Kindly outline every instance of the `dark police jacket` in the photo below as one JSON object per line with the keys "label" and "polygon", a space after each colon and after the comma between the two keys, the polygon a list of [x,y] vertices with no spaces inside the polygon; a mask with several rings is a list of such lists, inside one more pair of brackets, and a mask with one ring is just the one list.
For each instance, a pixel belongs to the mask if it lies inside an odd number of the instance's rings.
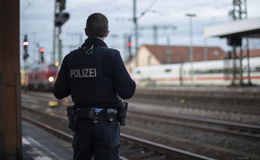
{"label": "dark police jacket", "polygon": [[135,91],[136,85],[127,72],[121,57],[119,51],[112,49],[108,48],[106,44],[102,40],[95,38],[88,38],[80,48],[73,51],[64,57],[62,64],[55,82],[53,92],[56,98],[61,99],[70,95],[71,95],[73,102],[77,105],[83,106],[98,107],[106,106],[110,104],[115,104],[118,100],[118,94],[121,98],[126,99],[132,97]]}

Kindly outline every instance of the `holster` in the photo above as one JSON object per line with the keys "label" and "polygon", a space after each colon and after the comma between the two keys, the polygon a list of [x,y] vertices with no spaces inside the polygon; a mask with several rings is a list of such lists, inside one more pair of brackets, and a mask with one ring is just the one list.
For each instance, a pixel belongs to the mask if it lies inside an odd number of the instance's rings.
{"label": "holster", "polygon": [[125,126],[126,116],[127,111],[128,107],[128,103],[126,102],[122,102],[120,99],[117,105],[118,113],[118,119],[119,123],[121,126]]}
{"label": "holster", "polygon": [[72,131],[76,131],[78,126],[78,119],[75,113],[75,108],[76,110],[75,106],[68,106],[67,109],[67,114],[69,122],[69,127]]}

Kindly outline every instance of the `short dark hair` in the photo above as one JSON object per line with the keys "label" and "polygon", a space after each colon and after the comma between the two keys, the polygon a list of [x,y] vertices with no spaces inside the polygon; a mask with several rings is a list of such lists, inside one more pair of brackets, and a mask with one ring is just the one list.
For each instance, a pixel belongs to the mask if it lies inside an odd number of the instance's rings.
{"label": "short dark hair", "polygon": [[108,30],[108,20],[105,15],[104,15],[100,13],[93,13],[95,14],[91,14],[88,18],[86,22],[86,29],[85,27],[86,32],[89,37],[104,37],[105,34]]}

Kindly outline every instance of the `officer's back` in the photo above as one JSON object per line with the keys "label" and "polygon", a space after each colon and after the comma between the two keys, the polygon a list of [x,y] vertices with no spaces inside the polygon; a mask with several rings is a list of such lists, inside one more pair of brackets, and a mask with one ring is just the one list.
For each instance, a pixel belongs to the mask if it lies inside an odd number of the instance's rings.
{"label": "officer's back", "polygon": [[[58,78],[63,78],[65,82],[57,80],[54,87],[54,93],[56,97],[60,98],[67,97],[70,93],[75,104],[80,105],[89,105],[96,104],[94,105],[116,103],[117,99],[117,93],[122,98],[130,98],[133,94],[135,90],[135,84],[129,76],[125,68],[119,53],[117,50],[107,48],[106,44],[102,40],[95,38],[88,38],[85,42],[81,48],[73,51],[64,58],[62,67],[60,70]],[[61,71],[66,70],[63,72]]]}
{"label": "officer's back", "polygon": [[[107,116],[107,108],[113,108],[114,104],[117,104],[119,100],[118,96],[124,99],[132,97],[135,91],[136,84],[131,78],[126,70],[119,51],[108,48],[103,40],[108,34],[108,22],[105,16],[99,13],[89,15],[85,30],[88,37],[80,48],[73,51],[65,56],[61,67],[54,85],[54,94],[59,100],[70,95],[71,96],[76,108],[87,109],[86,113],[94,111],[99,119],[100,119],[98,123],[94,124],[90,121],[88,115],[85,116],[87,120],[81,121],[77,123],[78,130],[75,130],[74,143],[73,141],[74,156],[74,160],[87,159],[93,156],[97,159],[118,159],[119,139],[119,129],[116,116],[115,115],[113,123],[102,122]],[[102,139],[102,141],[95,141],[95,139]],[[95,137],[102,134],[104,137]],[[84,128],[84,132],[80,129]],[[104,154],[103,158],[100,154]],[[90,132],[85,132],[86,129]],[[99,152],[101,153],[95,153],[95,151]]]}

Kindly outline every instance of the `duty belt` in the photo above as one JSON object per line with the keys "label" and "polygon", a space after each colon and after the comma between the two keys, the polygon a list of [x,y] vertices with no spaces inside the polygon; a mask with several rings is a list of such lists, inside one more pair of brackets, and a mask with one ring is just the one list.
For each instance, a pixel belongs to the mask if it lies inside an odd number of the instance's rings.
{"label": "duty belt", "polygon": [[101,111],[100,112],[100,108],[94,108],[74,106],[68,106],[67,109],[67,113],[69,121],[69,128],[70,128],[74,131],[76,131],[78,127],[78,122],[82,120],[86,120],[91,121],[94,123],[98,123],[99,121],[118,122],[122,126],[126,125],[125,124],[126,114],[128,106],[127,102],[125,102],[119,101],[113,108],[112,106],[101,108]]}
{"label": "duty belt", "polygon": [[79,120],[90,120],[94,122],[92,123],[96,123],[100,120],[108,120],[110,122],[116,121],[117,119],[117,110],[113,108],[105,108],[100,111],[99,111],[94,108],[76,108],[72,110],[75,117]]}

